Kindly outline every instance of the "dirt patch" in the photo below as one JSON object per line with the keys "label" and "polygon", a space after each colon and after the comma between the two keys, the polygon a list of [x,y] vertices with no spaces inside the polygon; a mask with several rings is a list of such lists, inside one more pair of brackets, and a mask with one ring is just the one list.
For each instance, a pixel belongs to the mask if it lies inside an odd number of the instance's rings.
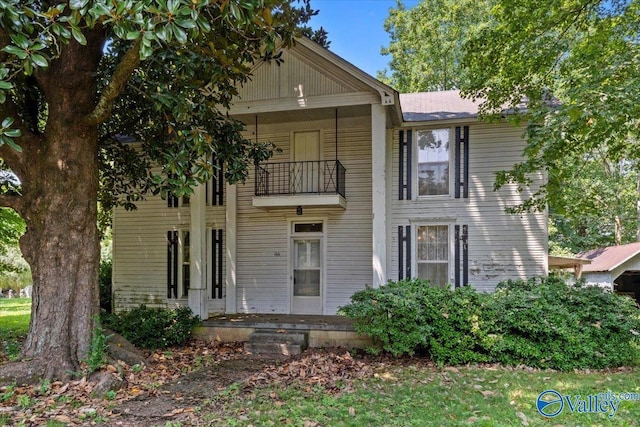
{"label": "dirt patch", "polygon": [[206,425],[203,419],[206,415],[222,410],[216,399],[221,393],[238,392],[242,394],[252,394],[259,388],[276,385],[284,388],[296,383],[308,388],[322,387],[328,393],[337,394],[351,391],[353,380],[374,375],[383,366],[421,363],[414,359],[392,359],[384,356],[374,357],[363,355],[353,356],[344,349],[311,349],[298,356],[262,356],[245,353],[241,343],[225,344],[200,341],[193,341],[184,347],[144,353],[145,365],[129,365],[121,361],[107,366],[98,377],[116,376],[124,386],[119,390],[96,395],[98,383],[86,378],[69,382],[42,383],[37,386],[22,387],[8,386],[0,387],[0,425],[42,426],[54,420],[65,426],[94,425],[136,427],[175,425],[188,426]]}
{"label": "dirt patch", "polygon": [[86,378],[66,383],[57,382],[25,387],[8,386],[0,387],[0,424],[10,425],[41,426],[53,420],[68,426],[83,425],[130,426],[162,426],[172,423],[183,426],[202,425],[203,412],[216,409],[216,396],[235,384],[240,392],[249,393],[256,388],[276,384],[286,387],[296,381],[323,387],[330,393],[338,391],[351,381],[372,374],[370,363],[354,359],[346,350],[309,350],[301,355],[289,358],[282,356],[262,356],[245,353],[241,343],[225,344],[194,341],[185,347],[145,353],[146,365],[130,365],[120,362],[107,366],[101,376],[112,375],[121,379],[124,385],[122,389],[97,396],[94,392],[98,384]]}
{"label": "dirt patch", "polygon": [[168,421],[179,422],[185,425],[193,425],[197,424],[198,415],[195,409],[209,404],[216,395],[235,383],[243,383],[253,375],[264,370],[283,363],[283,359],[270,357],[258,357],[250,355],[241,358],[221,361],[212,366],[204,367],[189,373],[161,387],[152,393],[126,401],[113,410],[109,425],[120,426],[140,426],[163,425]]}

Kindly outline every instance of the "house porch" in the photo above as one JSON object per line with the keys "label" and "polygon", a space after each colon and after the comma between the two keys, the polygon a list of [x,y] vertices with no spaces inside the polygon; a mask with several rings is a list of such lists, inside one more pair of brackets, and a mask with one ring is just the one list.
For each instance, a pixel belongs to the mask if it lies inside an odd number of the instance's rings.
{"label": "house porch", "polygon": [[196,338],[214,341],[229,342],[246,342],[255,331],[287,331],[306,332],[308,336],[308,343],[311,348],[326,347],[363,348],[371,345],[372,341],[370,337],[358,335],[355,330],[352,320],[344,316],[330,315],[296,315],[274,314],[227,314],[212,317],[202,322],[202,325],[195,330],[194,334]]}

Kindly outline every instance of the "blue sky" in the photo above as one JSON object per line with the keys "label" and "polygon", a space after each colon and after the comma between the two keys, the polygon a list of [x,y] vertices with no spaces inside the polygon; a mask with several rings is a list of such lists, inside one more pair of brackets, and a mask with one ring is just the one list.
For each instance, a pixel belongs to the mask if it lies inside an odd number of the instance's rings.
{"label": "blue sky", "polygon": [[[310,25],[314,28],[324,27],[328,32],[330,42],[331,40],[330,50],[375,77],[377,71],[386,68],[389,58],[380,54],[381,47],[389,45],[388,35],[384,30],[384,22],[388,15],[388,10],[396,5],[396,0],[311,0],[311,7],[320,11],[318,15],[312,18]],[[404,0],[405,6],[411,7],[418,3],[418,0]]]}

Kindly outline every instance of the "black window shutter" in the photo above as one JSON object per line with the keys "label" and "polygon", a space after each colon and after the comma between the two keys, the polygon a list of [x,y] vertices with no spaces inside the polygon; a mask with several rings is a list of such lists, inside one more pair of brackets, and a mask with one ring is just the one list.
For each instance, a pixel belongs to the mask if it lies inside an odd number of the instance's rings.
{"label": "black window shutter", "polygon": [[179,207],[179,201],[178,197],[173,194],[173,193],[169,191],[167,194],[167,207],[171,208],[175,208]]}
{"label": "black window shutter", "polygon": [[223,299],[223,233],[222,229],[211,229],[212,245],[211,263],[212,275],[212,299]]}
{"label": "black window shutter", "polygon": [[469,188],[468,184],[469,178],[469,126],[460,127],[459,126],[455,128],[455,184],[454,186],[455,198],[468,198],[468,194]]}
{"label": "black window shutter", "polygon": [[[214,168],[213,175],[211,183],[212,187],[211,196],[212,194],[212,199],[210,202],[211,206],[224,206],[224,182],[223,161],[213,158],[212,164],[216,165]],[[209,200],[206,201],[209,203]]]}
{"label": "black window shutter", "polygon": [[[167,194],[167,207],[172,208],[178,208],[179,206],[179,198],[172,193],[174,192],[168,191]],[[176,175],[174,174],[169,174],[167,179],[174,179]]]}
{"label": "black window shutter", "polygon": [[468,273],[468,226],[463,224],[462,229],[462,234],[461,239],[462,237],[463,252],[462,256],[463,258],[462,262],[463,280],[463,285],[469,284]]}
{"label": "black window shutter", "polygon": [[178,298],[178,231],[168,231],[167,234],[167,298]]}
{"label": "black window shutter", "polygon": [[455,271],[455,287],[457,288],[468,284],[468,225],[455,225],[454,265]]}
{"label": "black window shutter", "polygon": [[411,200],[411,187],[412,181],[411,177],[412,175],[411,171],[412,163],[412,148],[411,144],[412,138],[412,131],[410,130],[405,131],[400,129],[399,134],[399,200]]}
{"label": "black window shutter", "polygon": [[454,284],[455,288],[459,288],[461,286],[460,283],[460,225],[454,225],[454,234],[455,238],[454,247],[454,275],[455,279],[454,280]]}
{"label": "black window shutter", "polygon": [[409,279],[413,276],[411,276],[411,226],[398,226],[398,248],[399,270],[398,279],[402,280],[405,278]]}

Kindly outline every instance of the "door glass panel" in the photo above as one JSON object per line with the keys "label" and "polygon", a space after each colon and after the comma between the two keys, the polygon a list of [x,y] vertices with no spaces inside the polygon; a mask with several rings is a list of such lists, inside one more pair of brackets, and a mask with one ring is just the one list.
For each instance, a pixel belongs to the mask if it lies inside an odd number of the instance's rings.
{"label": "door glass panel", "polygon": [[295,268],[297,269],[320,268],[320,242],[317,240],[299,240],[295,242],[297,255]]}
{"label": "door glass panel", "polygon": [[294,245],[295,256],[294,261],[295,264],[293,273],[294,279],[294,296],[320,296],[320,240],[295,240]]}
{"label": "door glass panel", "polygon": [[320,270],[294,270],[294,296],[320,296]]}
{"label": "door glass panel", "polygon": [[317,223],[298,223],[294,224],[294,232],[298,233],[307,232],[322,232],[323,230],[323,224],[324,223],[321,222]]}

